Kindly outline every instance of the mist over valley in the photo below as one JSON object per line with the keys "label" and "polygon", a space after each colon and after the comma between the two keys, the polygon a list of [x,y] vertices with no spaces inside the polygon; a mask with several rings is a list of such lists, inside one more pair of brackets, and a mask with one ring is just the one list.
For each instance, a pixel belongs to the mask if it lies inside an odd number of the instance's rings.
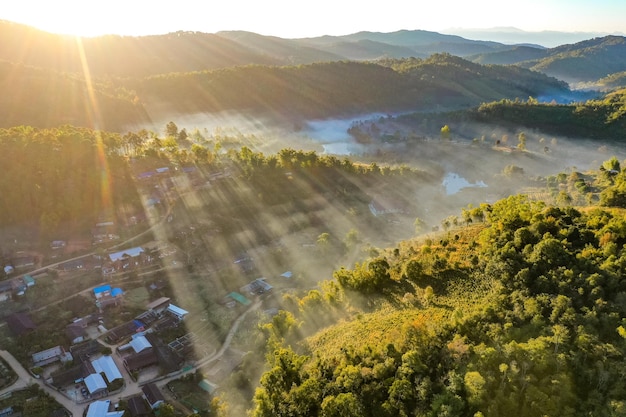
{"label": "mist over valley", "polygon": [[626,406],[623,383],[626,241],[626,147],[625,37],[613,35],[586,38],[571,44],[511,44],[418,30],[287,39],[240,31],[215,33],[181,32],[145,37],[106,36],[78,40],[0,21],[0,59],[4,98],[0,99],[0,257],[5,278],[0,283],[0,410],[13,408],[26,416],[57,415],[150,416],[517,416],[618,415]]}

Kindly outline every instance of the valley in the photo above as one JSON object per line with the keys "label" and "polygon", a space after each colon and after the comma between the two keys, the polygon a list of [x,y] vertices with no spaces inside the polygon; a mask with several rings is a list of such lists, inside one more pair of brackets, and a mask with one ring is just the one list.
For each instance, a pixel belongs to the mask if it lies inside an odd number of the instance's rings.
{"label": "valley", "polygon": [[[623,362],[626,332],[625,233],[626,90],[622,84],[624,37],[608,36],[550,48],[499,44],[422,31],[406,31],[288,40],[235,31],[210,34],[187,32],[144,38],[111,37],[84,39],[82,56],[67,39],[0,22],[0,36],[21,41],[0,47],[0,70],[6,93],[0,104],[0,253],[5,278],[0,283],[1,410],[10,408],[27,416],[195,416],[518,416],[619,415],[626,406]],[[24,35],[39,40],[26,48]]]}

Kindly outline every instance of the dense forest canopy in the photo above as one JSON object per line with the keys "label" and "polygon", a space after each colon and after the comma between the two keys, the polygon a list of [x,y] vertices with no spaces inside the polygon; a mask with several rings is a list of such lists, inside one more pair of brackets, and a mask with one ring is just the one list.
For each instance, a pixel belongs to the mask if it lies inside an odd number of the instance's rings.
{"label": "dense forest canopy", "polygon": [[62,224],[80,226],[92,223],[100,214],[113,213],[114,207],[126,204],[140,206],[127,161],[114,152],[116,142],[120,142],[120,135],[66,125],[55,129],[39,129],[23,126],[0,130],[0,164],[3,168],[3,174],[0,180],[0,192],[3,196],[0,208],[0,222],[2,226],[13,225],[39,225],[44,237],[51,238]]}
{"label": "dense forest canopy", "polygon": [[[439,238],[407,242],[351,269],[338,270],[334,280],[296,300],[267,326],[268,369],[255,396],[255,416],[300,415],[375,416],[510,415],[515,416],[614,415],[625,407],[623,380],[624,336],[624,298],[626,286],[622,280],[625,238],[624,214],[622,210],[602,209],[579,210],[531,201],[523,196],[513,196],[505,200],[464,211],[466,221],[476,224],[468,229],[456,229]],[[315,337],[299,343],[297,334],[309,334],[321,329]],[[329,329],[337,317],[347,318]]]}
{"label": "dense forest canopy", "polygon": [[569,94],[567,86],[555,79],[516,67],[484,67],[444,53],[425,60],[386,60],[381,63],[338,61],[286,67],[254,65],[190,72],[173,72],[146,77],[122,78],[94,74],[88,66],[74,73],[66,73],[5,62],[0,68],[4,73],[5,96],[0,102],[4,116],[0,121],[0,126],[30,125],[40,127],[55,127],[65,123],[119,132],[174,114],[217,112],[231,110],[246,113],[262,113],[282,120],[286,118],[303,119],[347,116],[372,112],[391,112],[428,109],[439,106],[456,108],[474,106],[487,101],[520,97]]}
{"label": "dense forest canopy", "polygon": [[555,103],[538,103],[534,98],[527,101],[517,101],[503,100],[498,102],[486,103],[465,113],[469,119],[477,121],[514,126],[523,126],[540,130],[547,133],[572,137],[602,139],[623,140],[626,127],[626,90],[622,89],[608,94],[604,98],[588,100],[582,103],[567,105],[559,105]]}

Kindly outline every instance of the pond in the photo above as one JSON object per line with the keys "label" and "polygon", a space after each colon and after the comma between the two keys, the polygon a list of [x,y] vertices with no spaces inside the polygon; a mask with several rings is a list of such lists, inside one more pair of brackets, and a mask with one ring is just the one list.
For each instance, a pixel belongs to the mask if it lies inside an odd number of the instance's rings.
{"label": "pond", "polygon": [[442,184],[446,191],[446,195],[451,195],[455,194],[459,192],[465,188],[485,188],[488,186],[482,181],[478,181],[474,183],[470,183],[468,180],[456,173],[450,172],[443,178]]}

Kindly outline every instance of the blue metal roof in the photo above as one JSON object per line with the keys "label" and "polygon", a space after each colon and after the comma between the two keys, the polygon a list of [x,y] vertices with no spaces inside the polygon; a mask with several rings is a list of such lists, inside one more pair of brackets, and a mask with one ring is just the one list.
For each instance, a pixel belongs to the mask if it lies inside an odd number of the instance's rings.
{"label": "blue metal roof", "polygon": [[94,294],[97,294],[112,290],[111,289],[111,287],[109,284],[94,288]]}

